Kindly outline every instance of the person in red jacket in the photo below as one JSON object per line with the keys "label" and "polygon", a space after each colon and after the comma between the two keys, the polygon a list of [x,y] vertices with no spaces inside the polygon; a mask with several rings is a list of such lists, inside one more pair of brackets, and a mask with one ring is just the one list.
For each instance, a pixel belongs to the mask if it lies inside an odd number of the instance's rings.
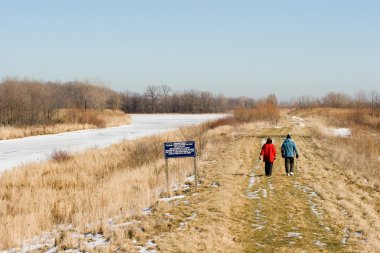
{"label": "person in red jacket", "polygon": [[272,172],[272,169],[274,161],[276,158],[276,149],[274,145],[272,143],[272,139],[270,138],[268,138],[266,142],[262,147],[259,159],[261,160],[263,158],[264,163],[265,161],[265,175],[267,176],[271,176]]}

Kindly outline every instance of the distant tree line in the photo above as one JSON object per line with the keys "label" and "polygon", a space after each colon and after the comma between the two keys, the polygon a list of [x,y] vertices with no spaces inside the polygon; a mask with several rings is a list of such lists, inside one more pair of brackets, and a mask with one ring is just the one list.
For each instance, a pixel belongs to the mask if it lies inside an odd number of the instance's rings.
{"label": "distant tree line", "polygon": [[0,83],[0,121],[1,125],[25,125],[44,124],[57,123],[58,118],[59,109],[106,109],[104,108],[117,109],[121,107],[121,96],[117,93],[105,87],[93,85],[85,82],[69,82],[65,83],[49,82],[43,82],[24,80],[8,79]]}
{"label": "distant tree line", "polygon": [[133,92],[126,92],[122,94],[122,110],[126,112],[135,113],[211,113],[224,112],[239,107],[246,108],[250,108],[255,105],[255,101],[251,98],[244,97],[232,98],[225,97],[224,95],[214,95],[211,93],[206,91],[188,90],[181,92],[172,92],[172,90],[169,86],[163,85],[161,86],[148,86],[145,90],[145,92],[141,94]]}
{"label": "distant tree line", "polygon": [[380,112],[380,92],[373,90],[367,93],[363,91],[358,92],[352,97],[346,94],[338,92],[330,92],[321,98],[318,98],[310,96],[302,96],[280,104],[284,107],[297,107],[303,109],[308,109],[320,107],[337,108],[370,109],[371,113],[378,115]]}
{"label": "distant tree line", "polygon": [[59,82],[44,82],[29,80],[7,79],[0,83],[0,125],[27,125],[59,123],[60,118],[59,115],[60,109],[76,109],[80,110],[95,109],[120,109],[127,113],[207,113],[224,112],[236,108],[250,108],[255,105],[255,101],[251,98],[242,97],[236,98],[228,98],[222,95],[214,95],[209,92],[190,90],[179,92],[173,92],[171,87],[165,85],[159,86],[147,86],[144,92],[141,94],[133,92],[117,92],[100,85],[95,85],[88,82],[80,82],[76,81],[63,83]]}

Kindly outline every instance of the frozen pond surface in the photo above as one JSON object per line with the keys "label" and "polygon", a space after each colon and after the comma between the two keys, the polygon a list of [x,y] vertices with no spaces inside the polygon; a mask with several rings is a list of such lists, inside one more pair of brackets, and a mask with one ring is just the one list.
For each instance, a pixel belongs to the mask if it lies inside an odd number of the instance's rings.
{"label": "frozen pond surface", "polygon": [[221,114],[132,114],[132,123],[129,125],[100,129],[84,130],[51,135],[35,136],[9,140],[0,141],[0,171],[16,166],[35,161],[42,161],[47,159],[55,150],[64,150],[72,152],[84,150],[90,148],[102,148],[125,140],[129,140],[173,130],[180,127],[190,125],[201,123],[210,120],[216,119],[225,116]]}

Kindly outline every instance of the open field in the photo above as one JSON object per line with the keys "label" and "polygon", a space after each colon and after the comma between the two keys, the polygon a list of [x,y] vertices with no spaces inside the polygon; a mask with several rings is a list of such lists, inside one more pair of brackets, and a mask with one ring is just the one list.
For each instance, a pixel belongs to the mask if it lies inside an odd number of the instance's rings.
{"label": "open field", "polygon": [[[80,156],[73,156],[62,162],[35,164],[21,170],[10,171],[1,175],[0,230],[1,248],[6,249],[18,246],[37,252],[75,250],[94,252],[378,252],[380,248],[380,205],[380,192],[377,186],[379,181],[375,174],[369,178],[367,171],[357,171],[339,160],[334,150],[356,148],[351,141],[344,142],[348,137],[330,136],[315,130],[327,127],[322,120],[300,118],[283,115],[277,125],[261,122],[236,125],[190,128],[169,134],[121,143],[102,150],[91,150]],[[205,145],[198,159],[200,182],[197,192],[193,186],[192,159],[170,160],[170,177],[174,198],[166,198],[162,195],[165,188],[164,163],[162,156],[162,142],[180,140],[185,136]],[[264,169],[258,159],[263,140],[271,136],[278,151],[286,133],[291,133],[300,150],[300,158],[297,162],[295,177],[284,176],[283,161],[278,154],[271,179],[264,176]],[[380,161],[372,162],[374,171],[380,167]]]}
{"label": "open field", "polygon": [[0,126],[0,140],[28,137],[29,136],[52,134],[62,133],[72,131],[89,129],[127,125],[131,123],[131,119],[130,116],[121,111],[108,109],[104,110],[89,110],[85,111],[62,109],[58,111],[57,121],[62,123],[46,125],[18,126],[17,127],[11,126]]}

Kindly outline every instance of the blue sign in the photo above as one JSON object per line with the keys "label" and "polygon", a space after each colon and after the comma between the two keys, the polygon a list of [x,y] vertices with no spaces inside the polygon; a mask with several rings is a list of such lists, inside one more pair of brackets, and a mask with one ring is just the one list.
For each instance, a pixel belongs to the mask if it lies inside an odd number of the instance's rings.
{"label": "blue sign", "polygon": [[165,155],[165,159],[171,158],[182,157],[195,157],[196,155],[195,145],[195,141],[185,141],[183,142],[166,142],[164,143]]}

